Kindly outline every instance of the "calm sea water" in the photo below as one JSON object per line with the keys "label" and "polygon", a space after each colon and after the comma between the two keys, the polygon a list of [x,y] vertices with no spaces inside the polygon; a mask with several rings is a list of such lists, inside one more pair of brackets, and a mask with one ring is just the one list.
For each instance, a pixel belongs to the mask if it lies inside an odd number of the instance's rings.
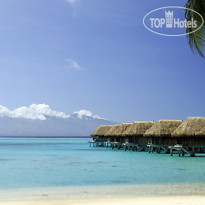
{"label": "calm sea water", "polygon": [[141,152],[133,152],[118,150],[113,150],[109,148],[89,148],[88,139],[19,139],[11,138],[9,139],[0,139],[0,189],[22,188],[43,187],[53,187],[94,185],[147,184],[152,184],[198,182],[205,182],[205,157],[199,157],[195,158],[187,157],[180,157],[161,154],[152,154]]}

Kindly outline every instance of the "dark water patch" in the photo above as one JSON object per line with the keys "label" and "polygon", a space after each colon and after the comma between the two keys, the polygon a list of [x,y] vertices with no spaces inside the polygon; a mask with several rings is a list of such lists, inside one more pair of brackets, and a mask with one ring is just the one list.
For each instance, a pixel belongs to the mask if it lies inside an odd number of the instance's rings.
{"label": "dark water patch", "polygon": [[87,161],[87,162],[80,161],[76,161],[74,162],[70,162],[67,164],[72,165],[93,165],[97,164],[95,165],[100,164],[109,164],[107,162],[101,161],[95,161],[91,162]]}
{"label": "dark water patch", "polygon": [[83,162],[70,162],[66,164],[70,165],[81,165],[86,163]]}
{"label": "dark water patch", "polygon": [[102,164],[107,164],[107,162],[103,161],[98,161],[95,163]]}
{"label": "dark water patch", "polygon": [[112,179],[111,184],[126,184],[130,182],[127,180],[113,180]]}
{"label": "dark water patch", "polygon": [[17,160],[15,159],[0,159],[0,162],[13,161]]}

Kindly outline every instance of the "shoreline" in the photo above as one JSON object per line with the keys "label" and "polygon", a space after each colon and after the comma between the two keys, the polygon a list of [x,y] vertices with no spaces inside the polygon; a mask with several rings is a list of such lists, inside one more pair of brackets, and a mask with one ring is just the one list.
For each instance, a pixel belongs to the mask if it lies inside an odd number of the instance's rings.
{"label": "shoreline", "polygon": [[136,185],[114,186],[95,186],[61,187],[33,188],[24,189],[2,190],[1,189],[0,204],[4,205],[8,205],[12,204],[16,205],[25,204],[30,205],[34,204],[35,205],[39,204],[46,205],[59,205],[69,204],[73,205],[78,204],[98,204],[102,205],[107,204],[150,204],[165,204],[165,200],[167,204],[181,204],[179,203],[192,205],[195,204],[199,205],[205,202],[205,183],[188,183],[184,184],[166,184],[144,185]]}

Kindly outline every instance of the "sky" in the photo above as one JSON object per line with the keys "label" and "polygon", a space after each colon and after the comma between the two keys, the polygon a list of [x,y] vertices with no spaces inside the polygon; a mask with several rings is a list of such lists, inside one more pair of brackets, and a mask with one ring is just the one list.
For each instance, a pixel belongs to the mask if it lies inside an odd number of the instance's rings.
{"label": "sky", "polygon": [[204,78],[205,74],[204,60],[196,54],[193,54],[189,47],[185,36],[177,37],[170,37],[157,35],[147,30],[143,24],[143,17],[152,10],[164,6],[184,6],[187,0],[142,0],[36,0],[0,0],[0,105],[12,110],[25,106],[29,107],[33,104],[47,104],[54,110],[61,112],[68,113],[78,110],[91,110],[93,114],[115,122],[149,121],[163,119],[176,119],[183,120],[190,116],[205,116],[205,82]]}

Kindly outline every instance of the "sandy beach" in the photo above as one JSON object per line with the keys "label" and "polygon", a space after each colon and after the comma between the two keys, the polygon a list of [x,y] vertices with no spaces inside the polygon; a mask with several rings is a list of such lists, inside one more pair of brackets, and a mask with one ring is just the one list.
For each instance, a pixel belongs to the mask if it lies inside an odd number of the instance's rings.
{"label": "sandy beach", "polygon": [[80,187],[49,188],[31,189],[26,189],[1,191],[0,202],[1,205],[41,205],[65,205],[69,204],[73,205],[82,204],[98,204],[103,205],[108,204],[124,204],[131,205],[138,204],[142,205],[153,204],[159,205],[163,204],[174,205],[172,204],[181,205],[205,205],[205,184],[201,184],[177,184],[155,185],[111,186],[92,186],[88,187],[84,186]]}
{"label": "sandy beach", "polygon": [[65,205],[69,204],[71,205],[75,205],[79,204],[79,205],[83,204],[88,205],[88,204],[95,205],[93,204],[106,205],[121,205],[119,204],[133,205],[137,204],[142,205],[146,205],[150,204],[157,205],[165,205],[163,204],[170,205],[204,205],[205,203],[205,197],[200,197],[192,196],[190,197],[160,197],[156,198],[152,197],[146,198],[136,198],[122,199],[124,198],[115,199],[97,200],[99,199],[91,200],[47,200],[27,201],[13,201],[1,202],[0,204],[5,205]]}

